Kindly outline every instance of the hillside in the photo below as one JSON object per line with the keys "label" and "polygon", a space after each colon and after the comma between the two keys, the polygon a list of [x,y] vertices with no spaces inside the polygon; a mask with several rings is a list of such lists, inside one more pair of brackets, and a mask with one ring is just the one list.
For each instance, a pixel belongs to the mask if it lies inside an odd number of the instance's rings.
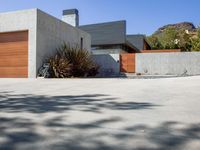
{"label": "hillside", "polygon": [[196,32],[197,30],[197,29],[194,25],[193,23],[189,22],[180,22],[182,23],[170,24],[166,25],[158,29],[154,34],[158,35],[159,34],[160,34],[166,29],[170,27],[174,28],[178,30],[188,30],[190,32]]}
{"label": "hillside", "polygon": [[181,22],[183,23],[169,24],[164,26],[160,28],[152,35],[147,38],[150,45],[151,45],[152,49],[180,49],[183,51],[200,51],[200,37],[199,28],[196,28],[193,23],[187,22]]}

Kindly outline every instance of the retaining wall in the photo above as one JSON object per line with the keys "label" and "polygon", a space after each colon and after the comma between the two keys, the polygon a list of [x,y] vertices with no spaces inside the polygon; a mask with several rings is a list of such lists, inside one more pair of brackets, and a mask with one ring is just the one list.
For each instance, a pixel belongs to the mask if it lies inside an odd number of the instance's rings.
{"label": "retaining wall", "polygon": [[198,52],[182,52],[180,53],[146,53],[136,54],[136,73],[146,74],[153,75],[200,75],[200,53]]}

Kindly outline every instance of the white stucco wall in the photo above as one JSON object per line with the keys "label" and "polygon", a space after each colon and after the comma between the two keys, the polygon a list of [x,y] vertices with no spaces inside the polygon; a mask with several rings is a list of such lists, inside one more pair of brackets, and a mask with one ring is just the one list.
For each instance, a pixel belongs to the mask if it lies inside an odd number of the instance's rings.
{"label": "white stucco wall", "polygon": [[83,47],[88,50],[92,49],[91,48],[91,39],[90,35],[85,32],[71,26],[71,25],[67,24],[60,20],[45,13],[40,10],[36,9],[31,9],[27,10],[23,10],[12,12],[4,13],[0,13],[0,32],[8,32],[21,31],[28,30],[29,35],[28,44],[28,78],[36,78],[38,70],[46,58],[54,53],[56,50],[63,42],[70,43],[71,46],[75,45],[80,44],[81,38],[82,36],[83,40]]}
{"label": "white stucco wall", "polygon": [[75,27],[79,26],[79,17],[75,14],[69,14],[67,15],[63,15],[62,17],[62,21],[63,21]]}
{"label": "white stucco wall", "polygon": [[120,55],[118,54],[100,54],[94,55],[93,53],[92,57],[93,56],[94,61],[98,64],[100,68],[99,71],[99,75],[102,76],[106,76],[119,75],[120,71]]}

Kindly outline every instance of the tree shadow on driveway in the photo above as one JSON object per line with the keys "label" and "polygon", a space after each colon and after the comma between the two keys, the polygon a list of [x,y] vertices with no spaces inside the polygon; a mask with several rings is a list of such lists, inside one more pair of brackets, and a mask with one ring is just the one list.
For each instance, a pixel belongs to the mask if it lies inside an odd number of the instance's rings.
{"label": "tree shadow on driveway", "polygon": [[[15,95],[10,92],[0,92],[0,150],[32,150],[39,149],[50,150],[48,149],[57,150],[166,150],[170,149],[183,150],[185,145],[192,141],[200,141],[200,128],[199,124],[184,124],[177,122],[164,122],[155,127],[150,126],[147,124],[138,124],[128,125],[120,129],[116,127],[116,124],[125,122],[124,118],[114,113],[119,112],[125,115],[127,111],[133,113],[139,110],[146,110],[155,109],[159,106],[152,103],[144,102],[130,102],[116,101],[117,98],[106,95],[95,94],[89,95],[81,95],[75,96],[71,95],[63,96],[49,96],[27,95]],[[80,116],[85,113],[89,113],[93,115],[102,116],[83,122],[71,122],[66,118],[74,111],[80,113]],[[103,114],[105,110],[112,111],[114,115],[107,116]],[[180,129],[176,126],[180,124],[184,126],[184,127]]]}
{"label": "tree shadow on driveway", "polygon": [[0,93],[0,111],[5,112],[11,112],[15,113],[20,112],[41,113],[52,112],[61,112],[71,110],[89,111],[92,112],[102,113],[102,109],[119,110],[150,109],[156,106],[156,105],[151,103],[145,102],[115,102],[116,98],[110,97],[107,95],[96,94],[90,95],[80,95],[74,96],[70,95],[66,96],[55,96],[51,97],[47,96],[25,95],[10,95],[7,93]]}

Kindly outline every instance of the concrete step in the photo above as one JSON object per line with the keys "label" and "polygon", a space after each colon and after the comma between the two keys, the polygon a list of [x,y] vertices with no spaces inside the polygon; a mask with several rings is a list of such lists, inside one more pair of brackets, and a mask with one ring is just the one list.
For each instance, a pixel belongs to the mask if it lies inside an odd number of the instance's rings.
{"label": "concrete step", "polygon": [[171,75],[138,75],[135,73],[120,73],[120,77],[122,78],[126,78],[141,79],[149,79],[164,78],[170,78],[179,77],[183,77],[185,76]]}

